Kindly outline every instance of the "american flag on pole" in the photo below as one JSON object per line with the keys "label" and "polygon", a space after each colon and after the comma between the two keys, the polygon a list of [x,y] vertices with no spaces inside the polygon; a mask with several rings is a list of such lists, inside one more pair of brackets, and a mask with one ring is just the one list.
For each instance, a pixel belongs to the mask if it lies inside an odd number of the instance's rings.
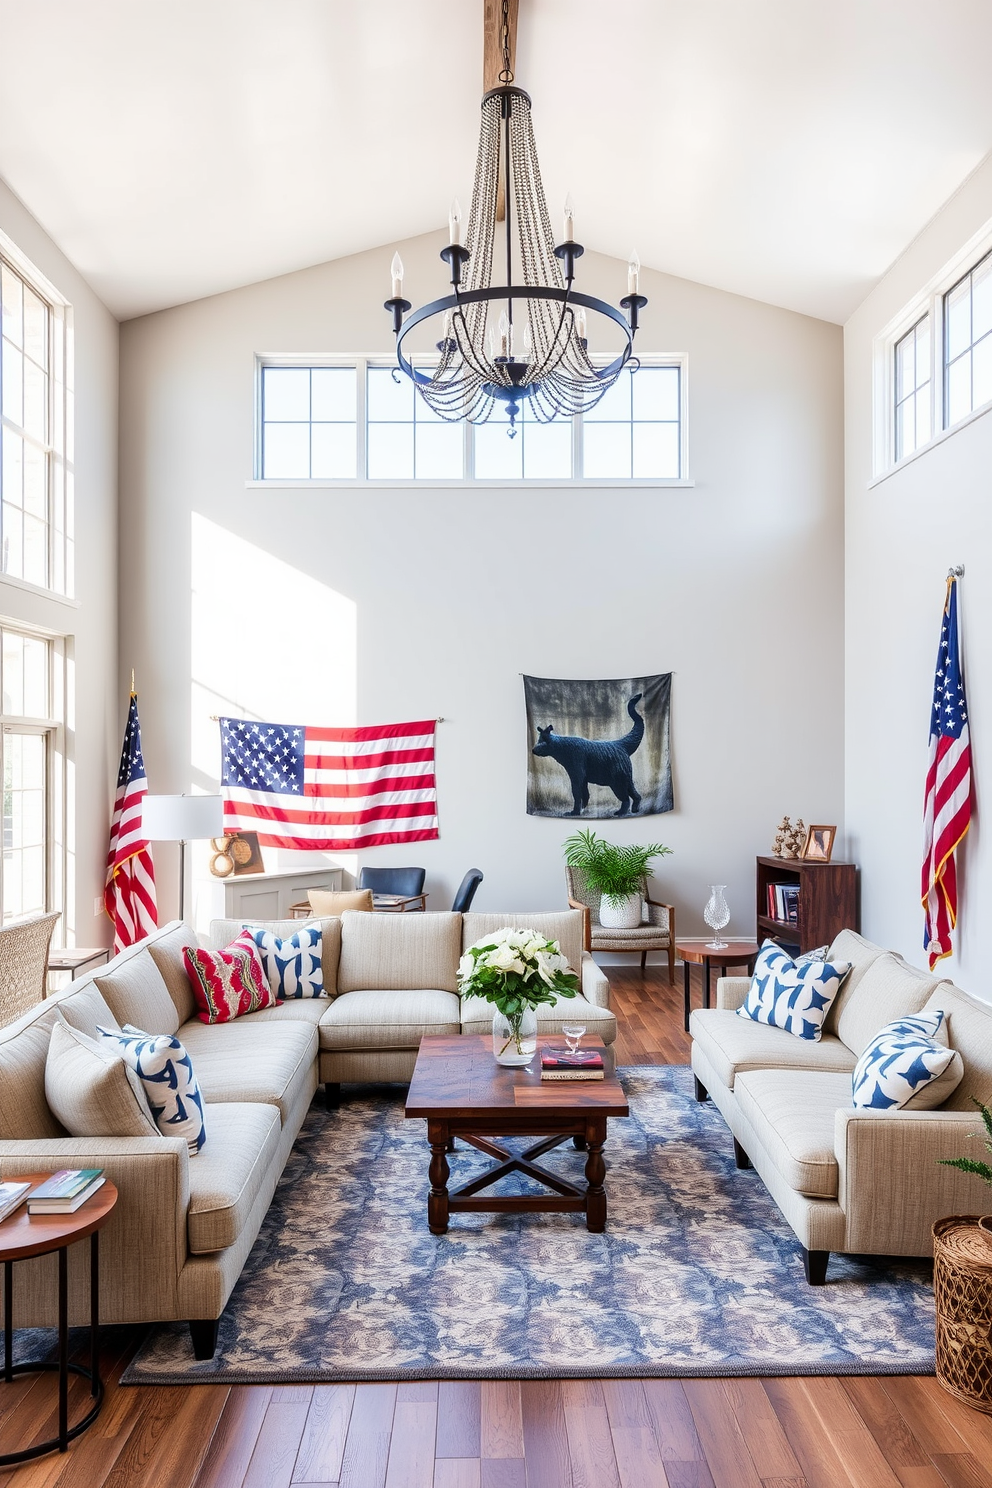
{"label": "american flag on pole", "polygon": [[255,830],[261,845],[294,849],[346,850],[438,838],[434,752],[436,720],[350,728],[287,725],[221,717],[222,785],[225,830]]}
{"label": "american flag on pole", "polygon": [[148,789],[142,752],[136,694],[131,692],[118,777],[108,856],[104,901],[106,911],[114,925],[114,948],[116,952],[141,939],[157,926],[157,914],[154,869],[149,843],[143,834],[142,803]]}
{"label": "american flag on pole", "polygon": [[960,662],[957,608],[957,579],[952,574],[948,578],[934,686],[924,813],[924,854],[922,872],[922,901],[925,912],[924,945],[928,952],[930,969],[952,952],[951,933],[957,921],[957,893],[955,851],[970,826],[971,809],[971,755],[965,691]]}

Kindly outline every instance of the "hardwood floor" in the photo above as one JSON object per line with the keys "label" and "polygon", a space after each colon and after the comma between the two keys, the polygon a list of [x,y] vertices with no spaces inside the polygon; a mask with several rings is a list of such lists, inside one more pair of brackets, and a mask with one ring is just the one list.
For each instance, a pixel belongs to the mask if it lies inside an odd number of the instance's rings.
{"label": "hardwood floor", "polygon": [[[262,1387],[121,1388],[117,1382],[139,1336],[122,1329],[113,1355],[104,1360],[109,1379],[106,1404],[97,1424],[68,1451],[0,1475],[0,1488],[992,1488],[992,1418],[961,1405],[925,1377],[649,1380],[509,1381]],[[609,969],[619,1030],[618,1063],[681,1063],[688,1059],[688,1039],[682,1030],[682,989],[668,985],[664,970]],[[21,1379],[0,1389],[0,1451],[53,1431],[53,1378]]]}

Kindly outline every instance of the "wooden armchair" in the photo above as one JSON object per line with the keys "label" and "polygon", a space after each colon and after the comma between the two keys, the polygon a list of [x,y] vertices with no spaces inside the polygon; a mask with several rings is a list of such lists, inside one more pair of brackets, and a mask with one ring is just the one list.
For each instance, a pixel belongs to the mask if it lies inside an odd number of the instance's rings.
{"label": "wooden armchair", "polygon": [[601,896],[590,889],[581,870],[565,867],[569,907],[583,910],[585,946],[588,951],[640,952],[641,968],[645,968],[647,953],[651,950],[666,950],[668,958],[669,978],[674,982],[675,943],[676,935],[674,906],[651,899],[649,880],[643,882],[644,916],[641,924],[631,929],[622,929],[601,926],[599,915]]}

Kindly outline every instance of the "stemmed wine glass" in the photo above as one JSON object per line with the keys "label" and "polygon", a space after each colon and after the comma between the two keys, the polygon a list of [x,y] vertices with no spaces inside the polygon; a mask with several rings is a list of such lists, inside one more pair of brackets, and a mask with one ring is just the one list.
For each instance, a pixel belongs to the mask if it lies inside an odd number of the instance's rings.
{"label": "stemmed wine glass", "polygon": [[564,1023],[561,1028],[568,1046],[568,1052],[574,1056],[578,1051],[581,1039],[587,1030],[586,1025],[578,1023]]}
{"label": "stemmed wine glass", "polygon": [[710,885],[710,896],[703,913],[704,920],[713,932],[714,939],[706,944],[704,948],[714,950],[727,948],[728,942],[720,938],[720,933],[729,922],[731,917],[729,908],[724,893],[726,885]]}

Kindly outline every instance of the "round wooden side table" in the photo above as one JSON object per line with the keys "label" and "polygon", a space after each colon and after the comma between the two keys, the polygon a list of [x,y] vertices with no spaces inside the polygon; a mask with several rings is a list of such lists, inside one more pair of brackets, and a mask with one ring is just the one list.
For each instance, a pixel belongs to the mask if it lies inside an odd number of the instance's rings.
{"label": "round wooden side table", "polygon": [[711,988],[711,968],[716,966],[720,975],[730,967],[746,966],[750,975],[753,971],[759,948],[755,940],[729,940],[723,949],[713,949],[704,938],[676,940],[676,952],[683,960],[684,988],[684,1028],[688,1033],[690,1013],[690,971],[692,963],[703,967],[703,1006],[709,1009]]}
{"label": "round wooden side table", "polygon": [[[73,1213],[29,1213],[25,1203],[0,1224],[0,1259],[4,1267],[4,1381],[11,1382],[16,1374],[58,1369],[59,1379],[58,1436],[17,1451],[0,1454],[0,1467],[31,1459],[57,1449],[65,1453],[69,1442],[86,1430],[100,1412],[104,1388],[98,1371],[99,1298],[99,1231],[111,1215],[119,1196],[115,1185],[107,1178],[98,1191]],[[58,1252],[58,1363],[38,1360],[12,1363],[13,1308],[13,1263],[54,1252]],[[88,1236],[90,1240],[90,1369],[68,1361],[68,1246]],[[85,1417],[70,1427],[68,1423],[68,1387],[70,1371],[90,1381],[93,1405]],[[46,1172],[9,1175],[15,1181],[27,1181],[37,1186],[52,1175]]]}

